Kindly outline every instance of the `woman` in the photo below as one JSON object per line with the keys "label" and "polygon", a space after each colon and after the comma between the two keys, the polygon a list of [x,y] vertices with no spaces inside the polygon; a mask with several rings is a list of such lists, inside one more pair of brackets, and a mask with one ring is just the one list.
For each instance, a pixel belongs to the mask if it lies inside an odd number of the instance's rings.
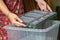
{"label": "woman", "polygon": [[[18,19],[18,15],[20,15],[24,12],[23,5],[21,0],[0,0],[0,40],[7,40],[8,39],[7,36],[6,30],[2,27],[11,23],[12,25],[21,26],[26,26],[22,23],[24,22],[19,18]],[[41,10],[47,11],[49,11],[47,10],[52,11],[51,9],[45,1],[41,0],[36,0],[36,1],[39,6]],[[47,6],[46,7],[46,5],[47,5]],[[17,15],[16,16],[16,14],[17,14]],[[17,20],[17,21],[16,22],[16,20]]]}

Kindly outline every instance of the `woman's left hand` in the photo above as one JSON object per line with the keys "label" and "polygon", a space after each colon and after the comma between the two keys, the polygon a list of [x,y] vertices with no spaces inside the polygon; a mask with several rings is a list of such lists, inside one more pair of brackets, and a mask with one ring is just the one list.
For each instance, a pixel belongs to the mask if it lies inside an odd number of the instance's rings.
{"label": "woman's left hand", "polygon": [[48,4],[43,0],[36,0],[38,5],[41,10],[48,11],[52,12],[52,10]]}

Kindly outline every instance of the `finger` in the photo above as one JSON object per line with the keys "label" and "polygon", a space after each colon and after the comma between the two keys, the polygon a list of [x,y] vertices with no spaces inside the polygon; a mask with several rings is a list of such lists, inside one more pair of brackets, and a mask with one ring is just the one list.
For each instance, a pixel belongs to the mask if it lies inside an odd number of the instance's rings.
{"label": "finger", "polygon": [[38,6],[40,7],[41,11],[44,11],[44,9],[42,5]]}
{"label": "finger", "polygon": [[41,2],[43,3],[38,3],[39,8],[40,6],[41,11],[47,11],[46,7],[46,3]]}
{"label": "finger", "polygon": [[43,8],[44,11],[48,11],[47,8],[47,4],[48,3],[44,2],[44,7],[43,5],[44,10]]}
{"label": "finger", "polygon": [[15,21],[14,25],[19,26],[24,26],[25,28],[26,25],[22,23],[16,22]]}
{"label": "finger", "polygon": [[39,2],[38,1],[38,5],[41,10],[43,10],[42,4]]}
{"label": "finger", "polygon": [[47,6],[47,11],[48,9],[51,13],[52,11],[52,10],[49,6],[48,4]]}
{"label": "finger", "polygon": [[15,19],[20,22],[24,22],[18,17]]}
{"label": "finger", "polygon": [[21,24],[17,25],[18,20],[17,23],[15,19],[14,22],[12,19],[11,23],[12,27],[19,26],[21,26],[19,25]]}
{"label": "finger", "polygon": [[43,10],[47,12],[48,11],[46,8]]}
{"label": "finger", "polygon": [[46,5],[45,7],[40,7],[41,11],[49,11],[46,9]]}
{"label": "finger", "polygon": [[13,28],[15,26],[13,22],[15,21],[9,23],[12,23],[10,24]]}

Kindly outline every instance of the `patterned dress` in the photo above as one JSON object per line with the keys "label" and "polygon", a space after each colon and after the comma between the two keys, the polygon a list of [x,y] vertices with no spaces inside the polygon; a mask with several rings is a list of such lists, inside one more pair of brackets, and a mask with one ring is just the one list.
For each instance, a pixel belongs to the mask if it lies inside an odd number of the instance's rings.
{"label": "patterned dress", "polygon": [[[23,5],[21,0],[4,0],[4,2],[10,11],[14,13],[19,16],[20,15],[24,12]],[[0,11],[0,40],[8,40],[7,32],[6,29],[3,28],[4,26],[9,24],[10,22],[4,14]]]}

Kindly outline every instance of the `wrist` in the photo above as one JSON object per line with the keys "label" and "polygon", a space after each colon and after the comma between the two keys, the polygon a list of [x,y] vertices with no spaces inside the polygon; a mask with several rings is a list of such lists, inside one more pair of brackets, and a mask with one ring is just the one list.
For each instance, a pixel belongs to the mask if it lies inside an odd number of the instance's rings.
{"label": "wrist", "polygon": [[6,16],[8,17],[11,12],[9,11],[10,12],[6,12]]}

